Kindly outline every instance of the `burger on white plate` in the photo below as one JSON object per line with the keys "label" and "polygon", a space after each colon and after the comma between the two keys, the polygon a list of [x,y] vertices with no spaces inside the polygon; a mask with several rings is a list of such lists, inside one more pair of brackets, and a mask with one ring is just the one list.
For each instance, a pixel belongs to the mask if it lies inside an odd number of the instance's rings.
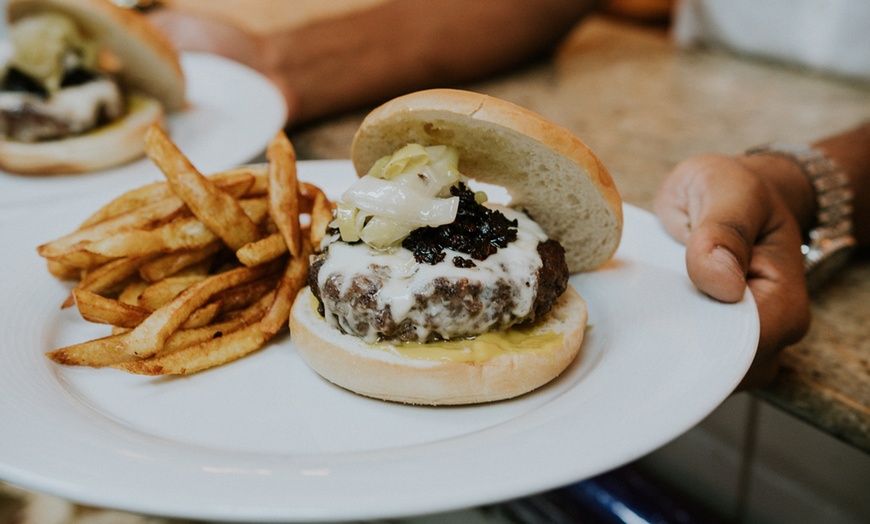
{"label": "burger on white plate", "polygon": [[113,167],[141,157],[144,153],[144,132],[152,123],[162,124],[166,114],[181,110],[185,105],[185,80],[177,53],[166,37],[140,13],[119,7],[108,0],[8,0],[7,7],[11,55],[3,66],[0,84],[0,169],[23,174],[81,173]]}
{"label": "burger on white plate", "polygon": [[[394,99],[368,114],[355,135],[351,156],[359,178],[340,198],[332,224],[310,267],[309,286],[301,291],[294,304],[290,322],[292,341],[308,365],[325,379],[361,395],[403,403],[433,405],[468,404],[507,399],[530,392],[557,377],[579,354],[587,321],[586,303],[568,281],[570,273],[597,269],[614,255],[622,232],[622,201],[607,170],[589,148],[570,132],[525,109],[499,99],[465,91],[438,89],[418,92]],[[488,203],[479,183],[504,187],[510,195],[510,207]]]}

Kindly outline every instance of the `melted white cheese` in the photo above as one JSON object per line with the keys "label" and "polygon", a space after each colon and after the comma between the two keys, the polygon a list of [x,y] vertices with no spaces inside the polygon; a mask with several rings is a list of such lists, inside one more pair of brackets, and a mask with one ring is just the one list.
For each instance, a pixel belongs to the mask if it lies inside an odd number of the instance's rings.
{"label": "melted white cheese", "polygon": [[73,133],[84,132],[96,126],[99,113],[98,109],[102,106],[108,118],[113,120],[123,115],[124,107],[122,95],[119,88],[115,82],[105,77],[87,83],[62,89],[47,99],[31,93],[13,92],[0,92],[0,111],[17,111],[25,107],[68,125]]}
{"label": "melted white cheese", "polygon": [[[358,274],[370,274],[372,265],[388,269],[376,272],[384,278],[384,284],[377,294],[378,309],[384,309],[388,304],[396,324],[408,318],[413,322],[421,339],[427,339],[426,329],[418,327],[426,323],[422,319],[445,315],[444,311],[425,311],[414,307],[419,304],[414,295],[430,293],[433,280],[439,277],[455,280],[466,278],[483,283],[485,289],[495,289],[499,279],[509,282],[519,293],[514,297],[516,306],[512,313],[517,317],[524,317],[531,311],[535,298],[537,274],[542,262],[536,246],[548,238],[539,225],[520,212],[506,208],[500,208],[507,218],[518,221],[517,239],[484,260],[474,260],[475,268],[456,268],[452,262],[454,255],[469,259],[469,255],[446,249],[444,261],[434,265],[417,263],[410,250],[400,247],[379,251],[361,242],[351,244],[337,241],[337,236],[325,239],[323,248],[328,245],[329,253],[318,274],[318,285],[322,289],[327,279],[336,274],[348,277]],[[441,337],[450,338],[455,333],[465,336],[472,328],[457,319],[438,329]],[[328,300],[324,300],[325,316],[335,327],[341,327],[342,318],[337,320]],[[377,340],[378,335],[373,326],[367,335],[361,337],[370,342]],[[340,289],[340,297],[345,294],[352,278],[341,278],[344,288]]]}

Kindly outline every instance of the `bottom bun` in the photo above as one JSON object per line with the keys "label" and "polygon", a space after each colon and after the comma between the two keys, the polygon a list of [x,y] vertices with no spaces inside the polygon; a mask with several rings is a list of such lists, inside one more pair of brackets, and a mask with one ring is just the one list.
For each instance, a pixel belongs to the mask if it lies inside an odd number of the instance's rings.
{"label": "bottom bun", "polygon": [[[581,346],[587,321],[587,309],[584,301],[570,284],[549,314],[527,328],[512,328],[505,336],[495,335],[499,346],[506,348],[493,350],[492,345],[484,342],[485,338],[459,341],[464,347],[441,350],[422,349],[429,344],[368,344],[329,325],[316,310],[317,302],[307,287],[300,292],[294,304],[290,319],[291,338],[295,346],[308,365],[324,378],[337,385],[364,396],[409,404],[440,405],[472,404],[507,399],[529,392],[553,380],[576,358]],[[479,351],[484,355],[468,359],[469,351]],[[459,358],[444,357],[447,352],[456,352]],[[474,350],[468,349],[475,340],[480,343]],[[409,356],[403,351],[416,352],[418,356]],[[517,341],[524,338],[521,347]]]}
{"label": "bottom bun", "polygon": [[128,99],[129,112],[121,119],[83,134],[63,139],[29,143],[4,140],[0,141],[0,170],[22,174],[71,174],[95,171],[123,164],[142,156],[144,152],[144,136],[147,129],[154,123],[163,124],[164,112],[162,105],[155,99],[132,94]]}

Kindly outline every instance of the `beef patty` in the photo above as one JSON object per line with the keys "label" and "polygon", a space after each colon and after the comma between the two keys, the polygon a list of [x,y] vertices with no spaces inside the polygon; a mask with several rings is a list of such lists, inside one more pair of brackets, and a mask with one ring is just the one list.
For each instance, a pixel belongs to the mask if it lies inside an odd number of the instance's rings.
{"label": "beef patty", "polygon": [[470,337],[488,331],[499,330],[544,316],[567,287],[568,271],[562,246],[546,236],[534,222],[520,213],[511,211],[519,223],[517,239],[471,267],[450,263],[454,256],[433,265],[412,263],[413,256],[409,250],[402,248],[393,253],[374,252],[362,243],[351,244],[335,241],[312,263],[309,273],[309,283],[321,313],[335,327],[371,342],[380,340],[421,341]]}

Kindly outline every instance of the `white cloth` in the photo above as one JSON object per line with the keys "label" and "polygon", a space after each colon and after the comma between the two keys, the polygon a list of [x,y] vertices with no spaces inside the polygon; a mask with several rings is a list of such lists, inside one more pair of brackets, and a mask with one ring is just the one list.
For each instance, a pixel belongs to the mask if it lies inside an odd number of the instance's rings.
{"label": "white cloth", "polygon": [[689,46],[698,44],[723,47],[743,53],[774,59],[852,77],[870,79],[870,0],[677,0],[673,34],[677,44]]}

